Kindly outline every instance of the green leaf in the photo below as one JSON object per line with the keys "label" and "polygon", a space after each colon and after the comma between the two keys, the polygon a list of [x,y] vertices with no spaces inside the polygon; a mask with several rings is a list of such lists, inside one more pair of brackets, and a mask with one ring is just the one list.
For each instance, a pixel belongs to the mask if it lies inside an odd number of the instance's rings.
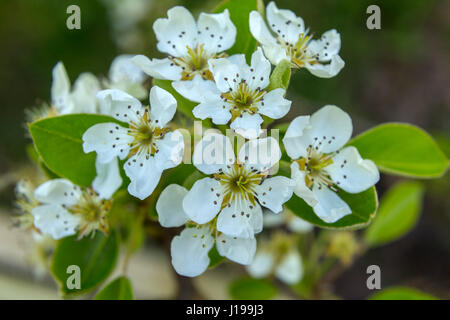
{"label": "green leaf", "polygon": [[177,111],[179,111],[189,118],[194,119],[195,119],[194,115],[193,115],[192,111],[194,108],[198,103],[193,102],[185,98],[178,93],[172,86],[172,81],[171,80],[167,80],[153,79],[153,84],[154,86],[158,86],[172,94],[177,101]]}
{"label": "green leaf", "polygon": [[[117,260],[119,246],[118,239],[114,231],[109,236],[105,236],[102,232],[97,232],[94,238],[84,238],[78,241],[76,235],[62,239],[58,243],[53,257],[51,269],[53,274],[59,285],[61,293],[65,296],[75,294],[86,293],[98,286],[107,278],[114,268]],[[70,265],[79,266],[81,275],[80,278],[81,289],[69,289],[67,285],[67,280],[73,275],[67,272]]]}
{"label": "green leaf", "polygon": [[128,278],[124,276],[117,278],[105,287],[95,296],[94,300],[133,300],[133,296],[132,287],[130,282]]}
{"label": "green leaf", "polygon": [[384,244],[388,242],[393,241],[401,237],[412,229],[416,223],[419,216],[422,204],[423,192],[423,188],[421,184],[416,182],[402,182],[397,184],[388,191],[381,200],[379,209],[376,217],[373,222],[365,232],[365,240],[370,246],[374,246]]}
{"label": "green leaf", "polygon": [[255,279],[248,277],[242,277],[244,278],[239,278],[233,281],[230,286],[230,294],[233,299],[240,300],[267,300],[273,298],[277,293],[277,289],[272,283],[267,280],[263,279]]}
{"label": "green leaf", "polygon": [[87,154],[84,153],[82,147],[82,136],[86,130],[97,123],[108,122],[120,123],[111,117],[101,115],[87,114],[73,114],[49,118],[37,121],[29,125],[30,132],[37,151],[44,163],[46,167],[59,176],[67,179],[80,186],[90,186],[96,175],[95,163],[96,155],[94,152]]}
{"label": "green leaf", "polygon": [[282,60],[274,69],[270,77],[270,81],[269,85],[267,89],[269,91],[278,88],[284,88],[286,91],[289,85],[291,75],[291,71],[290,62],[286,60]]}
{"label": "green leaf", "polygon": [[350,206],[352,213],[333,223],[327,223],[320,219],[314,212],[312,208],[305,201],[294,194],[290,200],[284,204],[285,206],[302,219],[320,227],[334,229],[359,229],[369,224],[375,215],[378,205],[377,193],[375,187],[372,187],[367,190],[358,194],[351,194],[339,189],[337,194]]}
{"label": "green leaf", "polygon": [[421,129],[410,124],[396,123],[389,123],[380,125],[363,133],[352,140],[349,143],[357,148],[362,157],[373,160],[382,172],[403,176],[422,178],[428,178],[439,177],[443,175],[447,169],[448,165],[448,159],[430,135]]}
{"label": "green leaf", "polygon": [[388,288],[376,293],[369,298],[372,300],[437,300],[437,298],[431,295],[412,288],[397,286],[399,287],[394,287]]}
{"label": "green leaf", "polygon": [[225,259],[224,257],[220,255],[215,245],[214,245],[212,249],[209,251],[208,255],[210,259],[210,263],[208,267],[209,268],[213,268],[215,267],[224,261]]}
{"label": "green leaf", "polygon": [[262,0],[223,0],[213,12],[216,13],[220,13],[227,9],[229,9],[230,17],[237,30],[236,40],[234,46],[227,51],[229,55],[245,53],[248,62],[250,61],[252,53],[257,49],[257,42],[250,32],[249,23],[249,18],[250,12],[254,10],[259,11],[263,16],[264,5]]}

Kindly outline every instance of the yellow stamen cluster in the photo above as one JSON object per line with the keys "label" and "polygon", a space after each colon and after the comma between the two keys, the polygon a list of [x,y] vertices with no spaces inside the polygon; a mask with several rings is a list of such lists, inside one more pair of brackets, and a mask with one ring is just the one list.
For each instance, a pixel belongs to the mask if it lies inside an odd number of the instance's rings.
{"label": "yellow stamen cluster", "polygon": [[311,36],[306,33],[301,33],[295,45],[291,43],[287,42],[283,39],[277,39],[278,43],[285,49],[287,56],[291,58],[291,68],[301,68],[308,64],[314,64],[318,62],[318,55],[312,55],[307,49]]}
{"label": "yellow stamen cluster", "polygon": [[332,164],[333,163],[332,156],[324,154],[317,152],[316,148],[309,146],[307,149],[307,157],[303,157],[295,161],[298,163],[300,170],[305,171],[305,185],[310,188],[314,185],[314,183],[324,184],[331,189],[333,184],[328,175],[323,169]]}
{"label": "yellow stamen cluster", "polygon": [[247,112],[252,115],[257,113],[258,111],[257,103],[263,100],[263,97],[267,92],[258,88],[254,90],[249,87],[247,83],[243,81],[238,86],[235,90],[222,94],[221,97],[225,102],[232,104],[231,112],[232,116],[231,121],[233,121],[238,117],[242,117],[243,113]]}

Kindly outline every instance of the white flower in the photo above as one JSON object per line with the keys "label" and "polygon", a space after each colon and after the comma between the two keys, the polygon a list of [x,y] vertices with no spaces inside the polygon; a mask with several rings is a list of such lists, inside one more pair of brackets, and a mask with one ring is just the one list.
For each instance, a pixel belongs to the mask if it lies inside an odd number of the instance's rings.
{"label": "white flower", "polygon": [[118,89],[123,91],[135,97],[139,100],[144,99],[148,93],[144,88],[143,83],[147,78],[146,74],[142,72],[140,68],[134,64],[131,60],[133,56],[124,54],[116,57],[111,64],[109,71],[109,79],[105,81],[105,87],[111,89]]}
{"label": "white flower", "polygon": [[93,74],[89,73],[82,73],[76,80],[72,89],[70,83],[66,70],[62,62],[58,62],[52,72],[53,77],[51,89],[51,97],[52,105],[56,110],[57,115],[58,114],[89,113],[98,113],[97,106],[96,95],[100,88],[99,82]]}
{"label": "white flower", "polygon": [[199,224],[204,224],[212,220],[217,216],[217,230],[229,236],[243,238],[251,238],[262,230],[262,212],[261,205],[270,209],[275,212],[281,211],[283,203],[290,199],[292,195],[294,184],[292,180],[286,177],[278,176],[268,178],[269,170],[279,161],[281,154],[278,143],[272,137],[247,141],[242,147],[236,160],[230,140],[222,134],[208,133],[203,138],[195,147],[193,155],[193,163],[201,172],[213,176],[201,179],[196,182],[183,200],[183,209],[189,219]]}
{"label": "white flower", "polygon": [[88,129],[83,135],[83,148],[86,153],[97,151],[97,161],[104,164],[108,163],[117,157],[122,160],[129,159],[124,165],[125,174],[132,180],[127,189],[130,194],[142,200],[149,196],[158,184],[162,171],[176,166],[181,163],[184,146],[183,135],[178,131],[169,131],[168,124],[176,112],[177,103],[174,97],[166,91],[156,86],[150,90],[150,108],[142,106],[140,101],[122,91],[114,89],[104,90],[98,93],[101,109],[110,114],[119,121],[127,122],[130,127],[124,127],[116,123],[99,123]]}
{"label": "white flower", "polygon": [[281,226],[286,225],[289,230],[296,233],[306,233],[311,231],[314,226],[310,223],[302,219],[294,214],[288,209],[284,208],[283,212],[276,214],[271,211],[272,210],[266,209],[263,210],[263,223],[264,227],[277,227]]}
{"label": "white flower", "polygon": [[185,8],[180,6],[176,6],[167,11],[168,18],[161,18],[156,20],[153,25],[154,32],[158,41],[157,46],[159,51],[169,54],[169,58],[151,60],[143,55],[138,55],[132,59],[142,70],[153,78],[178,81],[192,80],[196,75],[205,80],[212,80],[211,72],[208,69],[208,60],[225,56],[222,52],[232,47],[235,41],[236,33],[236,28],[230,20],[228,10],[218,14],[213,14],[201,13],[196,23],[191,13]]}
{"label": "white flower", "polygon": [[211,118],[214,124],[224,124],[231,123],[230,127],[244,137],[250,139],[258,137],[261,133],[262,114],[276,120],[286,115],[292,103],[284,98],[285,89],[279,88],[270,91],[266,90],[270,80],[271,64],[264,56],[262,51],[259,47],[252,55],[251,66],[248,66],[245,60],[245,55],[235,55],[229,58],[210,60],[209,64],[216,84],[203,85],[197,82],[194,89],[190,83],[174,83],[173,87],[181,94],[189,99],[201,103],[193,109],[194,116],[201,119]]}
{"label": "white flower", "polygon": [[336,187],[350,193],[359,193],[369,188],[379,181],[379,172],[375,164],[370,160],[363,160],[355,147],[350,146],[343,148],[352,135],[352,122],[348,114],[335,106],[327,105],[310,116],[301,116],[294,119],[289,126],[283,141],[287,154],[294,160],[291,165],[291,178],[296,181],[295,194],[302,198],[313,207],[315,213],[325,222],[332,223],[351,213],[351,209],[338,195]]}
{"label": "white flower", "polygon": [[92,189],[82,189],[65,179],[54,179],[41,184],[34,192],[34,198],[40,203],[30,211],[34,218],[34,225],[42,234],[49,235],[54,239],[58,239],[72,235],[79,231],[79,238],[89,234],[98,230],[104,232],[108,231],[107,215],[111,206],[111,201],[103,199]]}
{"label": "white flower", "polygon": [[160,224],[165,227],[179,227],[186,224],[187,227],[177,236],[172,241],[171,246],[172,264],[177,272],[181,275],[191,277],[198,276],[208,268],[210,261],[208,254],[215,244],[219,254],[235,262],[245,265],[250,264],[253,259],[256,249],[256,241],[255,237],[245,238],[232,237],[218,231],[216,227],[216,220],[201,225],[191,221],[183,208],[183,201],[188,193],[187,189],[176,184],[172,184],[165,188],[157,201],[156,207]]}
{"label": "white flower", "polygon": [[341,46],[341,41],[339,33],[333,29],[324,33],[320,39],[316,40],[312,40],[305,27],[302,17],[297,17],[292,11],[284,9],[278,9],[274,2],[270,2],[267,7],[266,14],[269,25],[273,32],[271,33],[261,15],[256,11],[250,12],[250,31],[257,40],[263,47],[265,54],[274,66],[284,60],[290,61],[292,68],[300,68],[304,67],[310,71],[313,75],[324,78],[329,78],[338,74],[345,64],[338,54]]}

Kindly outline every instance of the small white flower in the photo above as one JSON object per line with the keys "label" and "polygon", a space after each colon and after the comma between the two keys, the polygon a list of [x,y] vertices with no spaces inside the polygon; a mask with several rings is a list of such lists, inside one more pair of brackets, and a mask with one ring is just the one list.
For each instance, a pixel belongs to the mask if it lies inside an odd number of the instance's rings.
{"label": "small white flower", "polygon": [[278,143],[272,137],[247,141],[242,147],[236,160],[230,140],[222,134],[209,133],[196,145],[193,155],[193,163],[201,172],[213,176],[197,180],[183,200],[183,209],[189,219],[199,224],[204,224],[212,220],[217,216],[217,230],[229,236],[243,238],[251,238],[262,230],[262,212],[261,205],[270,209],[275,212],[281,211],[283,203],[291,198],[294,186],[294,182],[289,178],[278,176],[268,178],[269,170],[279,161],[281,154]]}
{"label": "small white flower", "polygon": [[189,219],[183,208],[183,201],[188,193],[187,189],[176,184],[172,184],[165,188],[157,201],[156,207],[160,224],[165,227],[179,227],[186,224],[186,228],[181,233],[172,240],[171,247],[172,264],[177,272],[181,275],[191,277],[198,276],[208,268],[210,261],[208,254],[215,244],[220,255],[227,258],[232,261],[245,265],[250,264],[253,259],[256,249],[256,241],[255,237],[247,238],[230,237],[218,231],[216,225],[216,220],[211,221],[203,225],[197,224]]}
{"label": "small white flower", "polygon": [[58,62],[52,72],[53,77],[51,89],[51,99],[52,105],[56,110],[57,114],[90,113],[98,113],[96,95],[100,88],[99,82],[93,74],[89,73],[82,73],[75,82],[73,88],[71,88],[70,82],[64,66],[62,62]]}
{"label": "small white flower", "polygon": [[109,79],[105,80],[105,87],[109,89],[118,89],[123,91],[135,97],[139,100],[145,99],[148,92],[144,89],[143,83],[147,78],[146,74],[142,72],[140,68],[134,64],[131,60],[133,56],[124,54],[116,57],[111,64],[109,71]]}
{"label": "small white flower", "polygon": [[271,33],[261,15],[256,11],[250,12],[250,31],[257,40],[263,47],[265,54],[274,66],[284,60],[290,61],[292,68],[307,68],[313,75],[324,78],[329,78],[338,74],[345,64],[338,54],[341,46],[341,41],[339,33],[333,29],[324,33],[320,39],[316,40],[312,40],[305,27],[302,17],[297,17],[292,11],[284,9],[278,9],[274,2],[270,2],[267,7],[266,14],[269,25],[273,32]]}
{"label": "small white flower", "polygon": [[277,214],[273,213],[270,209],[263,209],[263,223],[264,227],[277,227],[281,226],[286,225],[289,230],[296,233],[306,233],[311,231],[314,226],[310,223],[302,219],[294,214],[288,209],[284,208],[282,212]]}
{"label": "small white flower", "polygon": [[336,192],[338,187],[349,193],[359,193],[369,188],[377,183],[379,179],[379,172],[375,164],[370,160],[363,160],[355,147],[350,146],[343,148],[352,135],[352,122],[348,114],[335,106],[327,105],[310,116],[300,116],[294,119],[289,126],[283,141],[287,154],[294,160],[291,165],[291,178],[296,182],[295,193],[313,207],[315,213],[325,222],[332,223],[351,213],[351,209],[339,196]]}
{"label": "small white flower", "polygon": [[142,106],[140,101],[122,91],[114,89],[104,90],[98,93],[101,109],[110,114],[119,121],[127,122],[129,126],[125,127],[115,123],[100,123],[93,126],[84,133],[82,138],[84,152],[88,153],[93,151],[97,152],[97,161],[104,164],[108,163],[117,157],[122,160],[129,159],[124,165],[125,174],[132,180],[127,189],[130,194],[142,200],[149,196],[157,186],[163,170],[174,167],[181,163],[184,146],[183,135],[177,130],[171,132],[167,126],[176,111],[177,103],[174,97],[166,91],[156,86],[150,90],[150,108]]}
{"label": "small white flower", "polygon": [[270,91],[266,90],[270,82],[271,64],[264,56],[262,51],[259,47],[252,55],[251,66],[246,65],[245,55],[235,55],[226,59],[209,60],[210,69],[214,77],[215,85],[202,86],[198,83],[196,91],[190,83],[173,83],[174,88],[181,94],[189,99],[201,103],[193,109],[194,116],[201,119],[211,118],[214,124],[224,124],[231,123],[230,127],[245,138],[252,139],[258,137],[261,133],[262,114],[276,120],[286,115],[292,103],[284,98],[285,89],[279,88]]}
{"label": "small white flower", "polygon": [[108,231],[107,215],[111,206],[111,201],[100,198],[96,192],[92,189],[82,189],[65,179],[54,179],[41,184],[34,192],[34,198],[40,203],[30,211],[34,218],[34,225],[40,232],[53,238],[58,239],[72,235],[79,231],[79,239],[100,229],[103,233]]}
{"label": "small white flower", "polygon": [[212,80],[212,76],[208,66],[208,60],[225,56],[222,52],[232,47],[235,41],[236,33],[236,28],[230,19],[228,10],[218,14],[213,14],[201,13],[196,23],[191,13],[185,8],[181,6],[176,6],[167,11],[168,18],[161,18],[156,20],[153,25],[154,32],[158,41],[157,46],[159,51],[169,54],[169,58],[151,60],[143,55],[139,55],[133,58],[134,63],[140,67],[144,72],[156,79],[161,79],[179,81],[192,80],[196,75],[205,80]]}

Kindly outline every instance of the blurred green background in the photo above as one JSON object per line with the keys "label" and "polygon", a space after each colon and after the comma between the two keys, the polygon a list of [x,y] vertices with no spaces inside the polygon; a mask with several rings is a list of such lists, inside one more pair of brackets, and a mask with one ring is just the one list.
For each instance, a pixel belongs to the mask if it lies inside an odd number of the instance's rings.
{"label": "blurred green background", "polygon": [[[316,36],[332,28],[338,29],[342,38],[341,56],[347,64],[339,75],[331,79],[316,78],[303,69],[298,71],[292,76],[289,97],[294,103],[288,118],[303,114],[309,114],[325,104],[336,104],[352,115],[355,134],[379,123],[397,121],[413,123],[425,129],[437,138],[443,149],[450,153],[450,125],[450,0],[392,0],[376,1],[334,0],[306,1],[278,0],[277,7],[291,9],[304,19],[305,23]],[[81,72],[89,71],[99,76],[107,74],[112,59],[120,53],[143,54],[152,57],[164,57],[157,51],[152,26],[155,19],[166,15],[166,10],[175,5],[184,5],[196,15],[201,11],[207,11],[217,6],[218,1],[192,0],[105,1],[91,0],[74,1],[68,0],[0,0],[0,86],[1,108],[0,127],[1,207],[11,209],[14,196],[10,174],[27,162],[25,147],[27,141],[23,111],[50,99],[51,71],[57,61],[63,60],[72,83]],[[397,285],[411,285],[442,296],[450,291],[450,202],[448,194],[450,183],[448,175],[443,179],[426,182],[427,190],[423,212],[418,226],[409,234],[399,241],[372,251],[357,262],[337,279],[335,291],[345,298],[364,298],[370,294],[365,285],[367,265],[378,264],[382,271],[382,286]],[[381,7],[381,30],[367,30],[366,25],[366,7],[375,3]],[[66,26],[66,7],[75,3],[81,7],[81,30],[68,30]],[[381,195],[396,179],[384,176],[377,187]]]}

